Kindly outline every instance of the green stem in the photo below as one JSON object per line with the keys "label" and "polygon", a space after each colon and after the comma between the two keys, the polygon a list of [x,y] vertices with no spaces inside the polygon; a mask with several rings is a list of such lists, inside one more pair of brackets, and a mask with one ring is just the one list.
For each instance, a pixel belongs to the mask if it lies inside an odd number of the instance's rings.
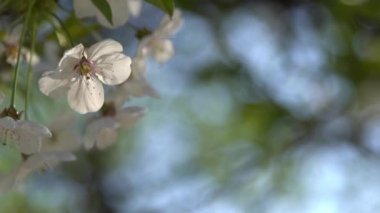
{"label": "green stem", "polygon": [[32,68],[33,64],[32,63],[34,55],[36,38],[36,29],[35,22],[32,22],[31,27],[32,34],[31,39],[30,59],[28,66],[27,79],[26,87],[25,106],[25,120],[28,120],[28,110],[30,94],[30,84],[32,77]]}
{"label": "green stem", "polygon": [[13,87],[12,91],[10,107],[13,108],[15,108],[15,97],[17,90],[17,84],[19,69],[20,69],[21,53],[22,46],[24,42],[26,32],[28,25],[29,20],[30,22],[30,17],[35,0],[33,0],[29,6],[27,12],[25,19],[24,24],[21,35],[19,40],[17,56],[17,60],[14,71],[13,82]]}
{"label": "green stem", "polygon": [[60,18],[55,14],[49,11],[47,11],[47,15],[48,14],[54,18],[59,24],[62,29],[66,35],[67,38],[70,43],[71,47],[75,46],[73,45],[73,41],[69,32]]}

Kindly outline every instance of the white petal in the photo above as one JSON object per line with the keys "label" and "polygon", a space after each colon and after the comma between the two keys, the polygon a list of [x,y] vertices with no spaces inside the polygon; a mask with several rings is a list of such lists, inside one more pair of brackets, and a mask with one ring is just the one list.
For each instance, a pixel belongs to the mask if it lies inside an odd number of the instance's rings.
{"label": "white petal", "polygon": [[132,71],[131,75],[127,81],[123,84],[122,85],[123,92],[122,96],[125,98],[122,98],[124,103],[126,98],[130,97],[131,96],[136,97],[149,96],[155,98],[159,98],[159,96],[158,92],[154,89],[152,87],[146,79],[145,77],[146,67],[146,61],[145,57],[135,57],[132,62],[131,69],[132,67]]}
{"label": "white petal", "polygon": [[68,93],[68,102],[71,108],[78,112],[82,114],[90,112],[94,112],[100,109],[104,102],[104,92],[103,87],[100,81],[96,77],[92,76],[87,80],[85,76],[81,76],[77,79],[71,83]]}
{"label": "white petal", "polygon": [[16,65],[17,61],[17,55],[16,57],[12,55],[8,55],[6,59],[6,62],[11,65],[14,66]]}
{"label": "white petal", "polygon": [[75,115],[71,110],[67,112],[66,111],[62,112],[58,116],[51,125],[48,126],[51,131],[53,136],[50,138],[44,141],[41,152],[54,151],[75,151],[79,149],[82,145],[82,139],[80,135],[75,131],[76,126],[75,123]]}
{"label": "white petal", "polygon": [[14,130],[17,126],[17,124],[15,120],[9,117],[4,117],[0,119],[0,141],[2,144],[6,144],[9,142],[13,142],[17,140],[17,138],[15,135]]}
{"label": "white petal", "polygon": [[27,177],[32,173],[36,171],[41,170],[51,169],[59,164],[59,163],[68,161],[72,161],[76,160],[76,156],[69,152],[46,152],[48,153],[43,153],[35,154],[31,156],[25,161],[21,164],[19,168],[15,178],[15,182],[18,184],[24,182]]}
{"label": "white petal", "polygon": [[113,118],[109,117],[103,117],[93,122],[87,127],[84,144],[85,148],[85,149],[89,150],[95,146],[101,150],[109,146],[115,142],[117,137],[117,133],[116,131],[118,127],[118,125]]}
{"label": "white petal", "polygon": [[128,11],[130,12],[132,16],[138,16],[140,13],[142,6],[142,1],[140,0],[127,0]]}
{"label": "white petal", "polygon": [[133,58],[131,66],[132,71],[132,75],[135,76],[139,75],[140,76],[145,76],[146,70],[146,57],[139,56],[134,58]]}
{"label": "white petal", "polygon": [[101,129],[103,130],[99,132],[96,144],[96,146],[99,150],[103,150],[107,148],[116,142],[118,134],[115,128],[106,128],[105,129]]}
{"label": "white petal", "polygon": [[34,135],[41,137],[51,137],[52,135],[50,131],[46,126],[33,122],[26,120],[21,120],[17,121],[18,128],[23,129]]}
{"label": "white petal", "polygon": [[95,6],[91,1],[92,0],[74,0],[73,3],[74,9],[76,16],[80,18],[92,16],[95,16],[97,10]]}
{"label": "white petal", "polygon": [[53,132],[54,136],[51,138],[47,140],[45,140],[43,145],[41,149],[41,152],[62,151],[74,151],[78,150],[81,146],[81,138],[78,133],[67,131],[62,130],[61,132]]}
{"label": "white petal", "polygon": [[162,39],[155,41],[152,47],[152,55],[154,59],[158,62],[162,64],[163,63],[170,59],[174,54],[174,49],[173,45],[171,41],[167,39]]}
{"label": "white petal", "polygon": [[10,117],[7,116],[7,117],[0,118],[0,128],[9,129],[15,129],[17,125],[16,121]]}
{"label": "white petal", "polygon": [[116,121],[119,122],[122,127],[132,127],[138,120],[141,117],[145,114],[146,110],[146,108],[142,107],[126,107],[126,108],[120,111],[116,116]]}
{"label": "white petal", "polygon": [[99,79],[105,84],[112,85],[116,85],[121,83],[125,81],[130,76],[131,72],[131,59],[127,56],[121,53],[117,53],[113,54],[109,54],[99,58],[95,61],[96,63],[96,67],[95,71]]}
{"label": "white petal", "polygon": [[159,96],[158,92],[154,89],[152,87],[149,83],[145,78],[144,76],[139,76],[138,74],[132,73],[131,77],[124,83],[122,84],[123,94],[126,98],[129,96],[136,97],[149,96],[155,98],[159,98]]}
{"label": "white petal", "polygon": [[96,43],[86,50],[87,55],[90,60],[95,61],[99,58],[105,55],[116,53],[119,53],[123,51],[123,49],[122,45],[118,42],[114,40],[110,39],[107,39],[100,42]]}
{"label": "white petal", "polygon": [[126,0],[107,0],[110,6],[112,13],[112,21],[113,21],[112,25],[111,25],[101,12],[97,10],[96,16],[100,24],[101,24],[106,27],[113,28],[115,28],[123,25],[127,22],[128,18],[129,10]]}
{"label": "white petal", "polygon": [[151,34],[153,35],[149,35],[143,38],[141,42],[140,42],[138,46],[137,55],[134,60],[138,59],[145,60],[149,56],[151,47],[154,40],[155,39],[160,39],[155,35]]}
{"label": "white petal", "polygon": [[84,53],[84,46],[81,44],[79,44],[74,47],[66,51],[65,51],[64,55],[60,61],[58,65],[59,69],[59,71],[73,71],[75,65],[79,62],[82,57]]}
{"label": "white petal", "polygon": [[172,17],[170,17],[166,15],[161,22],[156,32],[162,37],[167,38],[168,38],[178,30],[182,24],[181,12],[179,9],[175,9]]}
{"label": "white petal", "polygon": [[27,48],[24,48],[24,46],[21,50],[22,54],[25,58],[27,62],[28,63],[32,63],[30,64],[35,65],[39,63],[40,59],[38,55],[37,55],[34,51],[32,55],[31,51]]}
{"label": "white petal", "polygon": [[39,152],[41,150],[42,142],[43,138],[51,137],[51,133],[48,128],[37,123],[32,122],[28,121],[21,120],[17,122],[18,127],[14,130],[18,140],[14,142],[16,146],[19,151],[25,154],[31,154]]}
{"label": "white petal", "polygon": [[43,74],[43,75],[39,81],[39,88],[42,93],[48,96],[53,97],[58,97],[64,94],[69,89],[69,85],[71,77],[70,78],[70,73],[66,72],[51,71]]}

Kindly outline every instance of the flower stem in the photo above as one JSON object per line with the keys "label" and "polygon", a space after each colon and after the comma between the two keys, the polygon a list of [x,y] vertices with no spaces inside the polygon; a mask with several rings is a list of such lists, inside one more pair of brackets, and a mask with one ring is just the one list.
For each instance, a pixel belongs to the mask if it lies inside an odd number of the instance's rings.
{"label": "flower stem", "polygon": [[31,38],[31,42],[30,57],[28,66],[27,79],[26,87],[25,106],[25,120],[28,120],[28,110],[30,94],[30,83],[32,79],[32,70],[34,53],[35,49],[36,35],[36,28],[34,20],[31,24],[31,32],[32,30]]}
{"label": "flower stem", "polygon": [[68,30],[65,26],[65,25],[59,17],[55,14],[49,11],[47,11],[47,14],[54,18],[58,23],[60,27],[61,27],[65,34],[67,39],[69,42],[71,47],[73,47],[74,46],[73,41],[70,34]]}
{"label": "flower stem", "polygon": [[15,97],[17,89],[17,85],[18,75],[20,67],[21,57],[21,49],[24,42],[25,36],[26,36],[26,32],[30,18],[30,17],[35,0],[32,0],[32,1],[28,7],[27,13],[25,19],[24,24],[21,35],[19,41],[19,43],[17,55],[17,60],[14,71],[13,82],[13,87],[12,91],[10,107],[13,108],[15,108]]}

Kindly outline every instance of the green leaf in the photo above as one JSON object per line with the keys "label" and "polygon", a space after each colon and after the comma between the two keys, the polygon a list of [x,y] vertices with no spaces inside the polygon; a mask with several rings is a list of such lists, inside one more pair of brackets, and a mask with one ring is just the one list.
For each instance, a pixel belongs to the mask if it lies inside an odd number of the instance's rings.
{"label": "green leaf", "polygon": [[174,10],[175,6],[174,5],[174,0],[145,0],[146,2],[151,4],[155,6],[160,9],[166,13],[171,17],[172,17]]}
{"label": "green leaf", "polygon": [[112,17],[112,12],[111,8],[109,4],[106,0],[91,0],[92,2],[99,10],[105,17],[111,25],[113,24]]}

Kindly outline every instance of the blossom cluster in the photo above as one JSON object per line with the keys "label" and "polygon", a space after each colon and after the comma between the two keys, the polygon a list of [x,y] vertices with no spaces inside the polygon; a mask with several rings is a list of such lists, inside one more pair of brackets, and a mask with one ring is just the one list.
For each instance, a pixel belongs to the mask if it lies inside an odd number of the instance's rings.
{"label": "blossom cluster", "polygon": [[[87,47],[80,43],[75,44],[64,52],[55,69],[45,71],[41,74],[37,72],[39,64],[44,63],[44,57],[38,54],[34,45],[36,38],[33,32],[38,31],[39,21],[36,17],[36,1],[30,1],[24,19],[24,24],[20,24],[14,29],[4,31],[4,35],[0,35],[0,51],[1,59],[14,72],[13,79],[2,72],[0,76],[0,81],[13,81],[12,95],[9,97],[0,92],[0,103],[3,107],[0,114],[0,141],[3,145],[19,151],[21,158],[21,164],[6,178],[0,184],[0,191],[5,188],[22,183],[28,175],[33,172],[48,169],[64,161],[72,161],[76,159],[75,152],[81,149],[88,150],[95,149],[104,150],[116,142],[121,129],[132,127],[147,111],[144,106],[129,106],[128,101],[132,97],[138,97],[145,96],[158,97],[158,93],[153,88],[146,79],[147,61],[153,59],[158,63],[163,64],[174,56],[174,46],[170,39],[180,27],[182,22],[180,10],[174,9],[172,14],[166,14],[158,25],[157,29],[148,29],[144,27],[133,27],[138,41],[138,47],[134,56],[125,55],[123,44],[109,37]],[[15,97],[19,95],[17,91],[19,70],[28,67],[28,75],[40,76],[38,80],[38,87],[40,92],[54,100],[66,97],[68,105],[71,110],[62,113],[49,125],[27,119],[29,93],[26,85],[25,108],[21,110],[15,106]],[[74,13],[78,19],[93,17],[104,27],[112,30],[127,25],[129,16],[138,17],[142,11],[143,4],[142,0],[106,0],[112,13],[112,21],[108,20],[103,11],[90,0],[73,0]],[[76,128],[78,119],[85,119],[85,127],[83,133]],[[10,107],[5,106],[10,97]],[[27,85],[31,82],[29,76],[27,80]],[[59,19],[57,15],[52,16]]]}

